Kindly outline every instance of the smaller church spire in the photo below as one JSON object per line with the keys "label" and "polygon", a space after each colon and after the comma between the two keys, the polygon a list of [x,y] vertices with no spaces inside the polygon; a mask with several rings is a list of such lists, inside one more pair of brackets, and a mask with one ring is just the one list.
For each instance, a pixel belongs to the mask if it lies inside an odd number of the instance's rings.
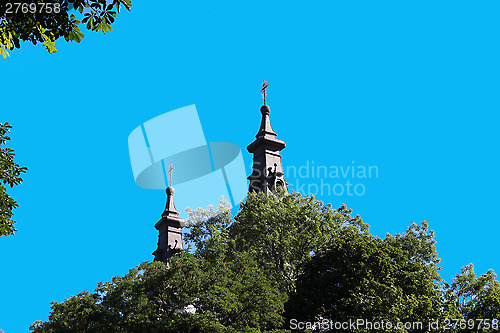
{"label": "smaller church spire", "polygon": [[169,186],[166,190],[167,197],[165,210],[164,211],[161,216],[164,217],[178,217],[180,213],[176,210],[173,197],[174,196],[175,190],[173,187]]}
{"label": "smaller church spire", "polygon": [[173,165],[171,163],[169,166],[168,172],[169,182],[169,186],[166,190],[167,198],[166,206],[162,216],[173,216],[178,217],[180,213],[176,210],[173,198],[173,196],[175,192],[174,188],[171,186],[171,182],[173,169]]}
{"label": "smaller church spire", "polygon": [[171,164],[169,168],[169,186],[166,190],[167,197],[166,206],[160,220],[155,224],[155,228],[159,231],[158,244],[158,248],[153,253],[156,261],[161,261],[166,263],[171,256],[182,251],[183,250],[182,231],[182,227],[185,223],[185,221],[179,217],[179,212],[176,210],[173,197],[175,192],[174,188],[171,186],[171,182],[173,166]]}

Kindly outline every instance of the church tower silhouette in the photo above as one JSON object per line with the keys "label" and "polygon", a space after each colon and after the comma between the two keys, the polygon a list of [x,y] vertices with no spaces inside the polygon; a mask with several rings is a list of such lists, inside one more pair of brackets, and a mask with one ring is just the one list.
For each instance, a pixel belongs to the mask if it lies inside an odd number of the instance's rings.
{"label": "church tower silhouette", "polygon": [[[270,108],[266,104],[266,96],[268,85],[264,80],[261,89],[264,101],[264,105],[259,109],[262,115],[261,124],[255,140],[251,144],[247,146],[247,150],[253,154],[253,169],[252,173],[248,178],[250,182],[249,191],[262,191],[268,196],[281,187],[288,194],[287,184],[284,177],[283,168],[280,153],[286,146],[285,142],[277,139],[277,135],[272,129],[269,116],[270,112]],[[175,207],[173,198],[175,191],[171,184],[171,180],[173,167],[171,163],[168,171],[169,179],[169,186],[166,190],[167,198],[166,206],[160,220],[155,224],[155,228],[159,231],[158,242],[158,247],[153,253],[155,261],[161,261],[167,263],[169,258],[183,250],[182,228],[185,224],[185,220],[179,217],[179,213]]]}
{"label": "church tower silhouette", "polygon": [[281,186],[288,194],[287,184],[284,177],[283,169],[280,152],[286,147],[285,142],[277,139],[277,135],[272,129],[269,116],[270,112],[270,108],[266,104],[266,96],[268,84],[265,80],[262,85],[261,91],[264,100],[264,104],[260,109],[262,116],[260,128],[256,136],[256,140],[247,146],[247,150],[253,154],[253,169],[252,173],[248,178],[250,182],[249,191],[261,191],[267,194],[270,194]]}
{"label": "church tower silhouette", "polygon": [[171,184],[171,180],[173,167],[171,163],[169,170],[169,186],[166,190],[167,200],[165,209],[161,216],[161,219],[155,224],[155,228],[159,231],[158,243],[158,247],[153,253],[155,261],[161,261],[167,263],[168,259],[174,255],[184,250],[182,236],[182,227],[186,221],[179,217],[179,213],[175,207],[173,198],[175,191]]}

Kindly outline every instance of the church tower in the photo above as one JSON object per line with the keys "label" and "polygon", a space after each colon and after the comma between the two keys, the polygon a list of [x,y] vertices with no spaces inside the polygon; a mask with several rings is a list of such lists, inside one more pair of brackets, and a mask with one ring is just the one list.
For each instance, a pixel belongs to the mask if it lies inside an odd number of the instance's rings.
{"label": "church tower", "polygon": [[248,178],[250,181],[249,191],[262,191],[267,194],[269,194],[280,186],[287,192],[287,184],[284,177],[280,151],[286,147],[285,142],[277,139],[277,135],[272,129],[269,116],[270,112],[270,108],[266,104],[266,94],[268,85],[265,80],[262,85],[261,91],[264,100],[264,104],[260,109],[262,116],[260,128],[256,136],[256,140],[247,146],[247,150],[253,154],[253,172]]}
{"label": "church tower", "polygon": [[[185,221],[179,217],[179,213],[175,208],[173,196],[175,192],[174,187],[170,186],[166,189],[167,200],[165,209],[161,216],[161,219],[155,224],[155,228],[159,231],[158,248],[153,253],[155,261],[161,261],[167,263],[168,259],[175,254],[184,250],[182,238],[182,227],[185,223]],[[169,185],[171,185],[171,177],[173,166],[170,164],[169,171]]]}

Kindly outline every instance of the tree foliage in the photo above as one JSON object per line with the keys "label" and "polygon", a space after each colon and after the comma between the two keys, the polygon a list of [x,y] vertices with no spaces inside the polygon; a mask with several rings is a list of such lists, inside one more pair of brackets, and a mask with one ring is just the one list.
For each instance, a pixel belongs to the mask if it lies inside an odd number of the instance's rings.
{"label": "tree foliage", "polygon": [[337,210],[333,209],[330,204],[326,205],[312,197],[303,197],[300,193],[294,192],[288,195],[280,194],[273,196],[267,196],[260,192],[249,193],[249,194],[239,213],[235,218],[235,222],[231,227],[231,232],[237,251],[248,251],[272,277],[281,290],[288,293],[294,291],[294,283],[301,270],[301,265],[337,234],[340,229],[346,225],[353,226],[364,232],[368,232],[368,225],[364,224],[359,215],[355,217],[350,216],[352,212],[344,204]]}
{"label": "tree foliage", "polygon": [[281,316],[285,297],[270,285],[262,271],[250,257],[244,253],[230,254],[230,258],[223,254],[213,261],[186,252],[171,260],[168,266],[160,262],[144,262],[124,276],[112,278],[112,282],[100,283],[93,293],[84,292],[58,303],[52,303],[52,311],[47,322],[36,321],[30,328],[33,332],[263,332],[281,324],[283,320]]}
{"label": "tree foliage", "polygon": [[[320,320],[342,321],[362,319],[373,321],[408,322],[422,322],[426,332],[428,323],[438,320],[442,324],[433,331],[444,331],[443,320],[468,320],[472,318],[494,318],[500,314],[500,286],[492,272],[476,277],[471,266],[465,267],[449,286],[439,276],[439,263],[433,234],[425,221],[421,225],[413,224],[402,234],[388,235],[383,239],[371,235],[367,224],[344,205],[336,209],[315,199],[292,192],[268,196],[251,192],[234,220],[222,201],[217,211],[212,207],[207,210],[190,210],[190,222],[185,238],[194,248],[171,258],[168,265],[159,262],[143,263],[123,277],[116,277],[107,283],[100,283],[93,293],[85,292],[53,305],[48,322],[35,321],[30,330],[37,332],[291,332],[291,321],[316,322]],[[462,332],[461,326],[448,325],[445,331]],[[404,332],[416,331],[397,328],[391,331]],[[351,331],[364,332],[369,330],[361,328]],[[339,330],[316,330],[322,332]]]}
{"label": "tree foliage", "polygon": [[113,0],[109,3],[104,0],[26,0],[21,1],[0,2],[0,52],[4,58],[9,55],[8,51],[20,47],[20,41],[27,41],[35,44],[42,43],[49,53],[56,52],[55,41],[62,37],[67,41],[74,41],[78,43],[85,37],[79,27],[83,23],[86,30],[101,31],[105,34],[108,30],[112,30],[112,25],[117,15],[123,7],[130,11],[131,0]]}
{"label": "tree foliage", "polygon": [[10,148],[1,146],[5,146],[10,139],[8,135],[12,127],[9,123],[5,122],[4,124],[0,123],[0,236],[4,235],[6,236],[14,234],[16,230],[14,226],[15,223],[12,219],[14,209],[18,207],[17,203],[7,192],[6,186],[10,186],[11,188],[22,183],[21,174],[27,171],[27,167],[20,167],[14,160],[14,150]]}
{"label": "tree foliage", "polygon": [[201,224],[216,216],[227,212],[231,210],[231,205],[223,195],[219,201],[217,209],[212,205],[209,205],[206,210],[200,207],[199,206],[196,210],[189,207],[185,208],[188,215],[185,227],[189,228],[192,226]]}
{"label": "tree foliage", "polygon": [[[426,322],[442,317],[442,300],[440,296],[440,286],[434,274],[429,274],[429,270],[435,270],[434,266],[428,269],[420,259],[412,256],[402,242],[394,242],[394,238],[381,239],[368,234],[364,234],[352,226],[340,230],[335,238],[305,264],[304,272],[300,275],[297,284],[297,291],[293,293],[287,307],[289,319],[313,322],[324,319],[340,322],[346,322],[350,320],[365,319],[373,321],[384,321],[393,323],[422,321]],[[402,237],[413,233],[414,225]]]}
{"label": "tree foliage", "polygon": [[[478,277],[475,273],[473,264],[469,264],[461,269],[461,273],[457,275],[452,281],[451,285],[446,285],[445,292],[445,297],[447,301],[448,311],[456,313],[462,319],[466,321],[473,320],[480,318],[496,319],[500,319],[500,284],[496,279],[496,275],[492,269]],[[500,329],[500,323],[498,323],[497,330]],[[471,332],[477,330],[467,330]]]}

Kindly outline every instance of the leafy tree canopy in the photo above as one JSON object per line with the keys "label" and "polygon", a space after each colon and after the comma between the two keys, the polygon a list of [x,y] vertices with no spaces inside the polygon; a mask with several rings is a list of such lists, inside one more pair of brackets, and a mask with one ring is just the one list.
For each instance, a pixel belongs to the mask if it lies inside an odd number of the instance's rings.
{"label": "leafy tree canopy", "polygon": [[[30,329],[35,332],[291,332],[291,320],[314,322],[321,320],[343,321],[360,319],[399,322],[423,322],[425,332],[429,322],[440,320],[440,328],[431,331],[444,331],[444,319],[463,321],[472,318],[492,318],[500,314],[500,286],[491,271],[477,279],[471,266],[467,266],[451,285],[444,284],[439,275],[439,261],[435,246],[434,234],[423,221],[422,225],[412,224],[404,234],[388,235],[383,239],[370,235],[367,224],[344,205],[336,209],[315,199],[294,192],[269,196],[251,192],[234,220],[222,202],[217,212],[213,207],[207,211],[190,210],[190,224],[185,240],[194,246],[194,251],[187,251],[171,258],[168,265],[159,262],[143,263],[123,277],[114,277],[112,282],[100,283],[93,293],[85,292],[53,305],[48,322],[35,322]],[[463,329],[450,321],[446,331],[459,332]],[[409,332],[413,330],[392,329],[396,332]],[[363,332],[370,330],[361,328],[352,331]]]}
{"label": "leafy tree canopy", "polygon": [[100,283],[93,293],[84,292],[65,300],[61,303],[52,303],[52,311],[47,322],[36,321],[30,328],[33,332],[272,332],[278,332],[277,328],[283,324],[282,314],[286,296],[271,285],[263,271],[246,252],[226,252],[226,245],[222,244],[211,248],[215,255],[207,257],[187,252],[171,259],[168,266],[161,262],[144,262],[123,277],[114,277],[111,282]]}
{"label": "leafy tree canopy", "polygon": [[[315,322],[322,319],[327,319],[336,322],[346,322],[350,320],[365,319],[373,321],[388,321],[392,323],[421,321],[426,322],[443,317],[442,307],[443,303],[440,292],[440,285],[436,279],[438,275],[433,264],[427,264],[413,253],[412,249],[406,249],[404,240],[412,237],[419,227],[414,225],[396,241],[392,236],[382,239],[361,233],[354,228],[345,228],[338,231],[337,238],[333,239],[305,264],[304,272],[299,276],[296,292],[292,294],[290,301],[287,305],[287,314],[290,320]],[[414,240],[420,243],[425,242],[426,234]]]}
{"label": "leafy tree canopy", "polygon": [[12,219],[14,209],[18,207],[17,202],[7,193],[6,188],[7,185],[11,187],[19,185],[22,181],[21,174],[27,171],[27,167],[20,167],[14,160],[14,150],[7,147],[2,147],[11,139],[8,135],[12,127],[9,123],[5,122],[6,123],[0,123],[0,236],[4,235],[6,236],[14,234],[16,230],[14,226],[15,222]]}
{"label": "leafy tree canopy", "polygon": [[109,3],[104,0],[26,0],[22,1],[0,2],[0,52],[4,58],[9,55],[8,51],[20,47],[20,41],[28,41],[34,44],[42,43],[49,53],[56,52],[55,41],[62,37],[67,41],[80,42],[84,35],[80,29],[81,22],[87,30],[106,32],[112,28],[115,18],[123,7],[130,11],[131,0],[113,0]]}
{"label": "leafy tree canopy", "polygon": [[363,222],[359,215],[351,217],[352,210],[343,205],[335,211],[330,204],[325,205],[312,197],[304,197],[299,193],[293,192],[288,195],[267,196],[262,193],[250,193],[231,227],[231,233],[237,251],[248,251],[272,277],[276,284],[285,292],[289,293],[294,290],[294,283],[302,268],[302,264],[317,252],[331,240],[336,238],[340,229],[350,226],[364,233],[368,233],[369,226]]}
{"label": "leafy tree canopy", "polygon": [[[446,285],[445,292],[445,297],[447,301],[448,311],[458,313],[460,317],[466,321],[480,319],[478,318],[500,319],[500,284],[496,279],[496,275],[492,269],[478,277],[475,273],[473,264],[470,264],[462,268],[461,273],[457,275],[452,281],[451,285]],[[478,330],[466,328],[462,331],[473,332]],[[500,322],[497,321],[496,330],[500,329]]]}

